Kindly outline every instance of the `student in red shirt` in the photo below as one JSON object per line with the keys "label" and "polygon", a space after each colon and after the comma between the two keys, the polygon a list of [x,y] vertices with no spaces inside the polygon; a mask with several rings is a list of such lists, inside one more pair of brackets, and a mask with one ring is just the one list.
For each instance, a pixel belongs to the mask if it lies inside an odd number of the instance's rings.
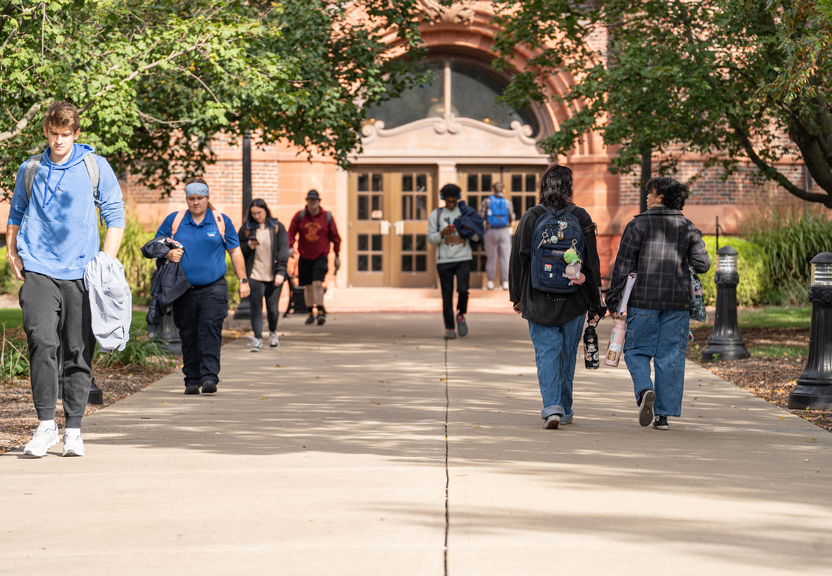
{"label": "student in red shirt", "polygon": [[[335,265],[336,273],[340,266],[339,252],[341,240],[331,213],[321,209],[319,193],[315,189],[308,191],[306,208],[298,212],[292,219],[288,233],[291,256],[299,253],[298,268],[299,285],[305,288],[304,295],[308,313],[306,324],[315,323],[314,308],[317,305],[317,325],[325,324],[326,314],[323,304],[323,282],[328,271],[328,257],[331,242],[335,256]],[[295,239],[298,234],[297,252],[294,247]]]}

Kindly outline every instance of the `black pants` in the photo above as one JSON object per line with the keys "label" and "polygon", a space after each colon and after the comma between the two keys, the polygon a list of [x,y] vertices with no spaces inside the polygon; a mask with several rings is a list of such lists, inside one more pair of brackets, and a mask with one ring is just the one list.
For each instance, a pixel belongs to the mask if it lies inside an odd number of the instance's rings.
{"label": "black pants", "polygon": [[255,338],[261,338],[263,330],[263,316],[262,312],[264,296],[266,301],[267,315],[268,324],[270,333],[277,330],[279,312],[278,308],[278,304],[282,286],[276,287],[273,281],[267,282],[249,279],[250,293],[249,299],[251,316],[251,323]]}
{"label": "black pants", "polygon": [[25,281],[19,292],[19,299],[29,351],[31,383],[33,399],[39,420],[51,420],[55,418],[58,387],[58,352],[63,356],[63,405],[67,428],[79,428],[85,411],[92,379],[91,367],[95,343],[95,338],[92,329],[89,296],[82,279],[74,280],[60,280],[29,271],[25,273]]}
{"label": "black pants", "polygon": [[209,285],[193,287],[172,303],[174,322],[180,333],[183,355],[183,369],[185,386],[200,385],[207,381],[218,383],[219,378],[222,337],[222,326],[228,312],[228,286],[224,277]]}
{"label": "black pants", "polygon": [[443,304],[443,316],[446,329],[455,329],[455,321],[453,309],[453,298],[454,276],[456,276],[458,297],[458,311],[463,314],[467,313],[467,309],[469,282],[471,264],[471,260],[466,261],[440,264],[436,265],[440,282]]}

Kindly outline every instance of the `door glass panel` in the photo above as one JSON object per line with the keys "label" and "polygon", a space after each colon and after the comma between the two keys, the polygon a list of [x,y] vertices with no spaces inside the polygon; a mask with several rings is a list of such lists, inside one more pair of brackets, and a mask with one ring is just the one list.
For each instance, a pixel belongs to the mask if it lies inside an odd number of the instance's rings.
{"label": "door glass panel", "polygon": [[481,185],[480,192],[488,192],[490,193],[492,185],[492,176],[489,174],[482,174],[481,179]]}
{"label": "door glass panel", "polygon": [[358,256],[358,268],[357,266],[358,271],[368,271],[368,256],[360,254]]}
{"label": "door glass panel", "polygon": [[416,234],[416,252],[427,252],[427,244],[426,235],[420,234]]}
{"label": "door glass panel", "polygon": [[369,191],[369,174],[358,174],[358,184],[357,188],[359,192],[365,192]]}
{"label": "door glass panel", "polygon": [[383,190],[382,174],[372,174],[372,192],[379,192]]}
{"label": "door glass panel", "polygon": [[469,192],[474,192],[479,190],[478,181],[478,174],[469,174],[467,179],[468,183],[467,188]]}
{"label": "door glass panel", "polygon": [[[410,221],[427,219],[427,174],[409,174],[402,176],[402,220],[408,220]],[[415,189],[413,185],[415,181]]]}
{"label": "door glass panel", "polygon": [[413,256],[409,254],[402,255],[402,272],[413,272]]}
{"label": "door glass panel", "polygon": [[382,255],[372,255],[372,272],[378,272],[382,271]]}
{"label": "door glass panel", "polygon": [[427,272],[427,256],[422,254],[416,254],[416,272]]}
{"label": "door glass panel", "polygon": [[372,235],[372,251],[374,252],[378,252],[382,250],[382,236],[380,235]]}
{"label": "door glass panel", "polygon": [[413,175],[403,175],[402,180],[402,192],[413,192]]}
{"label": "door glass panel", "polygon": [[369,248],[368,237],[367,233],[358,235],[357,249],[360,251],[367,251]]}
{"label": "door glass panel", "polygon": [[511,180],[511,192],[522,192],[522,188],[523,178],[521,175],[512,175]]}
{"label": "door glass panel", "polygon": [[379,220],[383,219],[383,174],[358,174],[357,216],[357,220]]}
{"label": "door glass panel", "polygon": [[369,199],[367,195],[358,195],[358,209],[357,220],[369,220]]}
{"label": "door glass panel", "polygon": [[536,179],[536,174],[526,174],[526,192],[537,192]]}
{"label": "door glass panel", "polygon": [[413,235],[403,235],[402,238],[402,252],[409,252],[413,250]]}
{"label": "door glass panel", "polygon": [[382,260],[383,237],[379,234],[358,234],[356,246],[357,256],[357,272],[378,272],[382,271],[383,258]]}

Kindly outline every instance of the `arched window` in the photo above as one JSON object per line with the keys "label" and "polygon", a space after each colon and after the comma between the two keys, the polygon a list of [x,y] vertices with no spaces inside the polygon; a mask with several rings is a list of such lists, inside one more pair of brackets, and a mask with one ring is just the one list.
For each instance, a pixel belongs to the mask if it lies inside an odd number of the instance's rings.
{"label": "arched window", "polygon": [[512,122],[517,121],[532,128],[532,137],[539,133],[539,124],[534,114],[527,110],[516,110],[496,100],[503,93],[506,81],[486,66],[458,58],[436,58],[428,61],[426,66],[434,72],[433,82],[407,90],[399,99],[391,100],[367,109],[366,122],[384,121],[384,129],[391,129],[425,118],[444,118],[446,105],[450,104],[450,115],[455,118],[470,118],[499,128],[510,129]]}

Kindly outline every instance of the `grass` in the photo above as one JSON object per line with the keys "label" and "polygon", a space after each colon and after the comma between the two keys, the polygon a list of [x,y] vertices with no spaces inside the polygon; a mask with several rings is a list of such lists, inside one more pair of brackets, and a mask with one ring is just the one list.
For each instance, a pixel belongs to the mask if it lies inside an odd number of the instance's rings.
{"label": "grass", "polygon": [[787,306],[785,307],[766,307],[759,309],[739,311],[738,316],[738,320],[739,328],[810,328],[812,307],[810,306]]}
{"label": "grass", "polygon": [[783,346],[775,345],[762,345],[748,349],[752,357],[764,357],[771,358],[775,357],[794,358],[806,358],[808,355],[808,348],[804,347]]}
{"label": "grass", "polygon": [[[22,327],[22,312],[20,308],[0,308],[0,325],[5,324],[8,330],[17,327]],[[145,320],[146,316],[146,311],[134,311],[132,313],[131,331],[140,331],[146,329],[146,324]]]}

